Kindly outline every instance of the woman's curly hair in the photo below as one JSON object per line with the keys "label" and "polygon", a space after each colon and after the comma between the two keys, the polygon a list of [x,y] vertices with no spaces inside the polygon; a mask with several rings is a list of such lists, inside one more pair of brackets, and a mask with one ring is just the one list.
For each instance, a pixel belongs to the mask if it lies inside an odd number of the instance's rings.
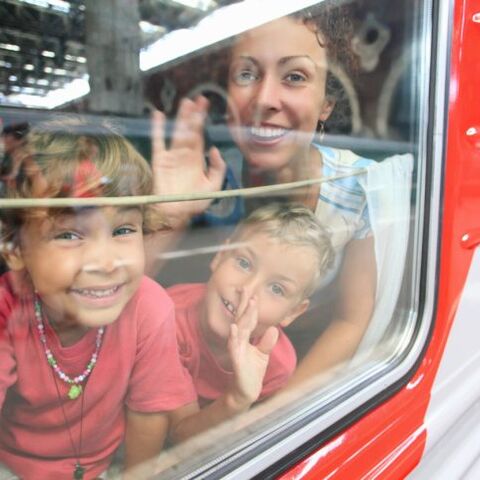
{"label": "woman's curly hair", "polygon": [[326,0],[316,5],[296,12],[289,16],[302,22],[316,34],[319,45],[326,49],[328,68],[326,83],[326,95],[337,104],[333,113],[328,122],[327,131],[336,130],[344,133],[349,130],[350,119],[352,114],[346,93],[340,81],[333,73],[334,67],[341,69],[349,76],[354,76],[358,68],[358,59],[351,47],[351,41],[354,34],[354,14],[352,5],[334,0]]}

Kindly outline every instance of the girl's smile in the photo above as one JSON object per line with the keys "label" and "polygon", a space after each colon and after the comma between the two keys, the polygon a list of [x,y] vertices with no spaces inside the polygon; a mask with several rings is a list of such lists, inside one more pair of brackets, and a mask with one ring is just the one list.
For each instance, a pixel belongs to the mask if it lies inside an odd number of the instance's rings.
{"label": "girl's smile", "polygon": [[122,283],[108,287],[71,288],[71,293],[77,296],[79,300],[88,304],[95,308],[106,308],[111,306],[117,302],[122,293],[122,289],[127,284]]}

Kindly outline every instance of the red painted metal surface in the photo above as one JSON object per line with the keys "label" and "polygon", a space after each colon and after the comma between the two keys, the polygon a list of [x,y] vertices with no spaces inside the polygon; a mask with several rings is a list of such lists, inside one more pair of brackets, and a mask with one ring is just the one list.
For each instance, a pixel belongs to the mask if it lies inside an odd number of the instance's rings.
{"label": "red painted metal surface", "polygon": [[441,250],[438,302],[434,328],[431,340],[421,365],[408,384],[398,393],[281,476],[281,480],[334,479],[358,479],[369,478],[402,479],[420,462],[427,434],[423,423],[436,373],[443,353],[472,257],[473,249],[480,241],[480,114],[480,23],[473,22],[473,16],[480,11],[480,2],[476,0],[464,0],[455,2],[450,74],[450,81],[444,199],[442,215]]}

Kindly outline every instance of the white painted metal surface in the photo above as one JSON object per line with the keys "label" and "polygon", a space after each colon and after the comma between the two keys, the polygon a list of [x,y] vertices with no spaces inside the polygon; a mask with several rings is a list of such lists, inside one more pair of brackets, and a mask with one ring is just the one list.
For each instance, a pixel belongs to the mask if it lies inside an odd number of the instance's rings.
{"label": "white painted metal surface", "polygon": [[[480,475],[471,476],[480,472],[480,289],[480,248],[476,249],[465,286],[460,299],[458,309],[432,390],[432,396],[425,420],[427,435],[425,454],[418,468],[408,478],[418,480],[437,478],[452,480],[466,478],[478,480]],[[438,476],[432,477],[434,471]]]}

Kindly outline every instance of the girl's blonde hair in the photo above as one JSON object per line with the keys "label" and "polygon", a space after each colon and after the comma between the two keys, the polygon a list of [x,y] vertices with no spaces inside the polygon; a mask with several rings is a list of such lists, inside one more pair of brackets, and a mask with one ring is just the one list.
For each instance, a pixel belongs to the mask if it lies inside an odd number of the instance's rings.
{"label": "girl's blonde hair", "polygon": [[274,239],[286,244],[312,248],[315,252],[317,269],[314,279],[305,292],[306,298],[312,294],[327,271],[333,266],[335,254],[331,241],[331,235],[328,230],[318,219],[312,211],[301,204],[295,203],[271,203],[255,210],[236,227],[231,237],[231,241],[237,241],[241,239],[246,239],[249,234],[263,233]]}
{"label": "girl's blonde hair", "polygon": [[[59,198],[114,197],[152,194],[153,187],[152,172],[147,162],[131,143],[105,123],[92,122],[80,117],[63,117],[58,119],[38,124],[27,135],[22,157],[22,168],[18,176],[6,189],[6,198],[32,199],[32,208],[12,209],[3,212],[2,217],[4,240],[12,241],[16,232],[26,219],[41,215],[53,215],[61,211],[58,207],[49,209],[34,207],[34,198]],[[157,230],[163,223],[151,206],[142,206],[145,232]]]}

